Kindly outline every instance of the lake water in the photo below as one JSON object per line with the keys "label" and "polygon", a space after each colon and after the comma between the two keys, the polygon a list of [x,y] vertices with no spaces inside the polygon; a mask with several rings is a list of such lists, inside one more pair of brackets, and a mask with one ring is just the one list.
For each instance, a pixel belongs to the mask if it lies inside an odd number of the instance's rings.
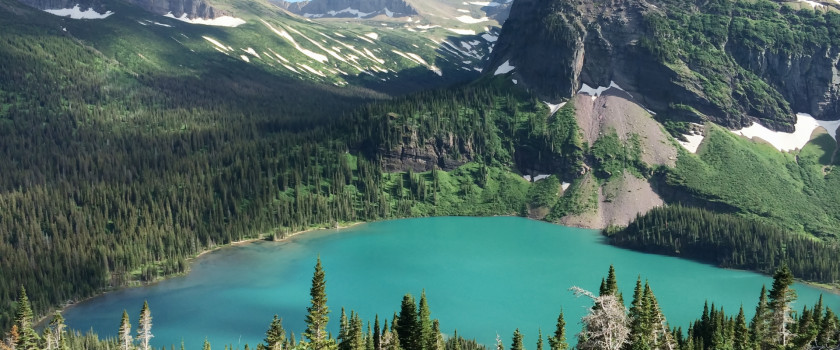
{"label": "lake water", "polygon": [[[185,343],[188,349],[199,349],[205,337],[218,349],[229,343],[241,349],[247,341],[253,348],[261,341],[274,313],[284,319],[284,326],[301,340],[313,268],[319,254],[325,270],[328,304],[331,309],[330,330],[336,335],[341,306],[355,310],[372,324],[375,313],[390,320],[406,292],[418,296],[425,289],[433,317],[439,319],[445,335],[457,329],[460,335],[493,345],[497,332],[508,346],[515,327],[524,333],[526,347],[534,349],[539,327],[546,336],[553,332],[558,313],[564,308],[570,338],[581,329],[578,321],[592,304],[585,298],[576,298],[567,290],[574,285],[596,292],[611,263],[616,267],[619,285],[629,305],[637,275],[648,280],[670,324],[687,328],[689,322],[700,317],[705,299],[734,315],[742,303],[751,318],[762,284],[771,285],[772,279],[750,272],[720,269],[712,266],[669,257],[639,253],[608,246],[596,231],[564,227],[515,217],[470,218],[442,217],[375,222],[346,229],[320,231],[301,235],[284,242],[259,242],[221,249],[194,260],[190,274],[153,285],[112,292],[69,308],[64,314],[71,328],[83,330],[93,329],[102,336],[116,336],[123,309],[128,310],[134,331],[143,301],[148,300],[153,318],[154,346]],[[821,291],[797,284],[799,299],[793,309],[815,303]],[[826,294],[823,301],[834,310],[840,310],[840,295]]]}

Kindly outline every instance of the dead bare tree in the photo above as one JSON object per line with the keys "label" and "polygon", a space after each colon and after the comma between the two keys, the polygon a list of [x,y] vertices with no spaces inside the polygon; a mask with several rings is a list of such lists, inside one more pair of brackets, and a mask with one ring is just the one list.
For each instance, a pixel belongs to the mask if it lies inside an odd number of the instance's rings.
{"label": "dead bare tree", "polygon": [[578,297],[583,296],[589,297],[597,307],[590,308],[590,313],[583,317],[581,321],[583,325],[582,331],[578,334],[579,338],[578,349],[583,350],[620,350],[629,340],[630,329],[629,328],[629,321],[626,308],[618,300],[615,295],[609,295],[597,296],[590,292],[581,288],[575,286],[569,289]]}

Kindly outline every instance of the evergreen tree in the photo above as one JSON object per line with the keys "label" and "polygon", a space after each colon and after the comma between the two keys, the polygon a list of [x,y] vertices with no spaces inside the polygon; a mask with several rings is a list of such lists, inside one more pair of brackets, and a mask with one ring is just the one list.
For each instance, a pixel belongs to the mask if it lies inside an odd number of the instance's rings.
{"label": "evergreen tree", "polygon": [[453,333],[453,339],[455,340],[453,349],[451,350],[461,350],[460,341],[457,331],[457,329],[455,329]]}
{"label": "evergreen tree", "polygon": [[350,350],[350,341],[348,340],[349,332],[349,322],[343,306],[341,310],[339,325],[339,333],[337,338],[339,342],[338,346],[338,350]]}
{"label": "evergreen tree", "polygon": [[796,293],[792,286],[794,280],[792,274],[786,265],[782,265],[774,275],[774,280],[772,288],[769,293],[769,306],[771,314],[770,323],[770,330],[771,334],[770,339],[778,345],[785,347],[789,344],[793,336],[788,326],[792,323],[791,315],[792,311],[790,306],[792,302],[796,300]]}
{"label": "evergreen tree", "polygon": [[769,332],[769,324],[770,314],[767,297],[767,291],[765,286],[762,286],[761,292],[756,310],[750,324],[750,331],[751,343],[760,349],[765,349],[765,346]]}
{"label": "evergreen tree", "polygon": [[514,331],[510,350],[525,350],[523,343],[523,337],[518,328]]}
{"label": "evergreen tree", "polygon": [[46,347],[59,350],[68,350],[68,345],[66,341],[66,323],[60,311],[56,311],[47,328],[48,329],[52,339],[52,347],[49,343]]}
{"label": "evergreen tree", "polygon": [[265,348],[269,350],[283,350],[283,347],[286,341],[286,332],[282,325],[282,319],[275,314],[266,333],[264,341]]}
{"label": "evergreen tree", "polygon": [[307,328],[303,335],[310,341],[312,350],[324,350],[329,346],[329,342],[327,338],[326,327],[329,320],[329,310],[327,306],[327,298],[325,290],[325,274],[322,268],[320,257],[318,257],[312,280],[312,285],[310,290],[311,304],[307,309],[308,313],[306,317]]}
{"label": "evergreen tree", "polygon": [[432,334],[434,341],[430,345],[429,350],[444,350],[445,346],[445,342],[442,334],[440,330],[440,324],[439,320],[435,319],[432,325]]}
{"label": "evergreen tree", "polygon": [[410,294],[406,294],[402,300],[401,309],[397,323],[393,327],[397,331],[400,344],[404,350],[421,350],[422,348],[421,330],[418,318],[417,309],[414,299]]}
{"label": "evergreen tree", "polygon": [[131,326],[128,314],[126,310],[124,310],[120,326],[118,332],[119,350],[131,350],[133,347],[133,340],[131,332]]}
{"label": "evergreen tree", "polygon": [[19,294],[18,304],[15,319],[15,326],[17,326],[17,341],[15,342],[17,350],[34,350],[38,349],[39,337],[33,327],[33,312],[25,288],[21,286]]}
{"label": "evergreen tree", "polygon": [[153,336],[151,332],[152,322],[152,318],[150,310],[147,301],[144,301],[144,303],[140,313],[139,322],[137,333],[137,339],[140,343],[140,350],[150,350],[150,341]]}
{"label": "evergreen tree", "polygon": [[379,320],[378,315],[376,313],[375,318],[373,333],[373,338],[374,350],[382,350],[382,346]]}
{"label": "evergreen tree", "polygon": [[430,316],[430,311],[424,289],[421,293],[419,304],[418,316],[420,332],[420,337],[421,345],[423,350],[432,350],[435,348],[436,338],[432,331],[432,322]]}
{"label": "evergreen tree", "polygon": [[543,350],[543,337],[541,331],[541,329],[538,329],[538,338],[536,346],[536,350]]}
{"label": "evergreen tree", "polygon": [[564,319],[564,312],[561,310],[560,314],[559,314],[554,335],[548,338],[550,350],[565,350],[569,349],[569,346],[566,337],[565,329],[566,323]]}
{"label": "evergreen tree", "polygon": [[626,349],[639,350],[644,350],[649,349],[648,339],[650,335],[649,324],[647,314],[647,308],[645,295],[640,276],[639,275],[634,291],[634,295],[629,312],[630,326],[630,340],[625,347]]}
{"label": "evergreen tree", "polygon": [[365,350],[375,350],[373,339],[373,336],[371,326],[369,321],[368,320],[366,334],[364,339],[365,341]]}
{"label": "evergreen tree", "polygon": [[207,338],[205,338],[203,344],[203,350],[211,350],[211,346]]}

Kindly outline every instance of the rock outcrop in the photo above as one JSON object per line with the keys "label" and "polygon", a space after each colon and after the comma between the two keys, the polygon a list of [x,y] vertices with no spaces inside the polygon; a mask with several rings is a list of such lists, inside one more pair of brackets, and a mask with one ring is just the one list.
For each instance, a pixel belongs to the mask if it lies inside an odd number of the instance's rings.
{"label": "rock outcrop", "polygon": [[[204,0],[127,0],[131,3],[139,7],[156,14],[163,15],[170,13],[176,17],[180,17],[186,14],[188,18],[193,19],[198,18],[211,19],[230,14],[215,8],[208,2]],[[83,9],[91,8],[99,12],[104,12],[108,9],[102,0],[19,0],[23,3],[42,10],[49,9],[54,9],[71,8],[78,4]]]}
{"label": "rock outcrop", "polygon": [[[746,126],[756,120],[773,129],[791,131],[795,122],[795,112],[809,113],[819,119],[837,119],[840,115],[840,48],[832,47],[828,39],[825,44],[804,44],[791,51],[778,48],[780,44],[757,46],[760,40],[738,38],[732,35],[733,28],[723,28],[723,38],[709,38],[707,45],[715,45],[713,54],[702,57],[703,52],[685,53],[684,45],[689,45],[692,39],[680,37],[663,39],[652,34],[662,30],[670,30],[669,34],[677,36],[687,33],[683,28],[668,28],[669,14],[677,13],[701,16],[710,10],[701,6],[677,5],[672,1],[644,0],[516,0],[493,52],[486,72],[493,72],[506,62],[515,67],[513,77],[543,98],[555,101],[569,98],[585,84],[592,87],[608,86],[614,81],[633,95],[635,99],[647,108],[670,118],[695,121],[708,120],[734,128]],[[723,19],[739,16],[738,12],[730,9],[730,13],[716,14]],[[832,33],[838,29],[826,25],[829,38],[840,33]],[[779,5],[779,12],[796,10]],[[672,48],[664,46],[664,41],[675,44]],[[658,27],[663,22],[666,29]]]}

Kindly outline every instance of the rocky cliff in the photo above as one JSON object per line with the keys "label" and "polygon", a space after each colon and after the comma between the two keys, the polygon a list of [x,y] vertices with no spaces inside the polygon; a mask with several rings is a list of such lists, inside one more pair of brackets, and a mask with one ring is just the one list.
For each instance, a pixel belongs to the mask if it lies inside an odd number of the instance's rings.
{"label": "rocky cliff", "polygon": [[[198,18],[211,19],[230,14],[216,9],[208,2],[204,0],[127,0],[131,3],[148,11],[161,15],[171,13],[176,17],[180,17],[185,14],[191,19]],[[40,9],[52,9],[71,8],[76,5],[78,5],[83,8],[92,8],[103,13],[107,9],[101,0],[19,0],[30,6]]]}
{"label": "rocky cliff", "polygon": [[819,119],[837,119],[840,115],[840,47],[840,14],[823,6],[816,9],[800,11],[790,5],[762,0],[757,2],[713,0],[677,2],[669,0],[516,0],[492,55],[487,71],[493,72],[506,62],[515,67],[512,77],[546,99],[557,100],[569,98],[585,84],[591,87],[608,86],[614,82],[629,92],[643,105],[667,118],[686,120],[709,120],[734,128],[745,126],[756,120],[773,129],[790,131],[795,121],[794,112],[810,113]]}

